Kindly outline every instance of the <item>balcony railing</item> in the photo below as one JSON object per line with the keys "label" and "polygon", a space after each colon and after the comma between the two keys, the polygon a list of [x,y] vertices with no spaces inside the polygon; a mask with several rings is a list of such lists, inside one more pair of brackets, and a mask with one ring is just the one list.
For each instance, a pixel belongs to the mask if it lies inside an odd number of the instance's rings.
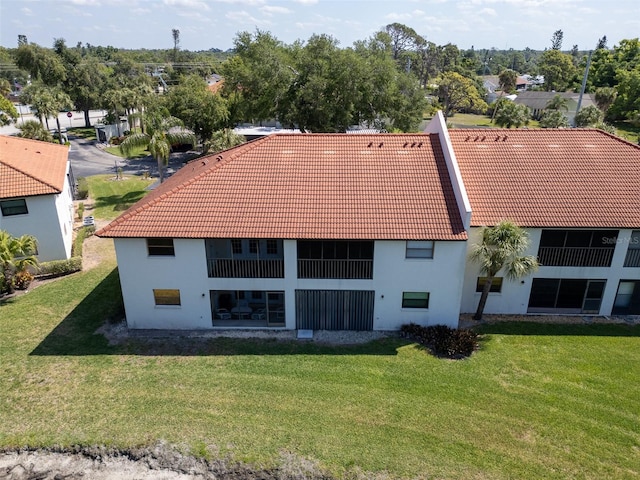
{"label": "balcony railing", "polygon": [[327,259],[298,259],[298,278],[341,279],[372,279],[373,275],[373,260],[369,259],[331,260]]}
{"label": "balcony railing", "polygon": [[589,267],[610,267],[614,251],[614,249],[609,247],[540,247],[538,254],[539,263],[544,266],[566,266]]}
{"label": "balcony railing", "polygon": [[232,259],[219,258],[215,259],[208,259],[208,277],[238,278],[284,278],[284,259],[263,259],[259,260],[241,259]]}
{"label": "balcony railing", "polygon": [[629,249],[627,252],[626,259],[625,257],[624,267],[640,267],[640,249]]}

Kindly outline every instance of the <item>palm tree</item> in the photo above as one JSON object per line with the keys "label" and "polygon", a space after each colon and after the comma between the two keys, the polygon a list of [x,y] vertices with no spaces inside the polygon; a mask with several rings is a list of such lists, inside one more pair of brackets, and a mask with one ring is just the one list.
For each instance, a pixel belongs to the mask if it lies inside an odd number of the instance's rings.
{"label": "palm tree", "polygon": [[209,141],[205,142],[203,149],[205,153],[209,151],[216,153],[242,144],[246,142],[245,137],[236,133],[231,129],[227,128],[222,130],[216,131],[213,133]]}
{"label": "palm tree", "polygon": [[23,101],[29,103],[42,123],[43,116],[49,129],[48,118],[53,116],[56,120],[60,144],[64,143],[61,132],[61,128],[58,115],[60,111],[68,108],[72,108],[73,103],[69,96],[58,87],[48,87],[41,84],[33,84],[23,89]]}
{"label": "palm tree", "polygon": [[157,114],[146,116],[146,133],[134,133],[126,137],[124,141],[120,144],[120,151],[128,158],[136,148],[147,147],[152,156],[157,160],[160,182],[164,182],[164,168],[168,163],[172,145],[185,144],[190,144],[194,147],[196,142],[195,135],[190,131],[183,127],[183,122],[179,119],[171,116],[164,117]]}
{"label": "palm tree", "polygon": [[48,142],[54,142],[53,136],[51,134],[41,123],[35,120],[28,120],[18,126],[20,131],[19,136],[23,138],[27,138],[37,140]]}
{"label": "palm tree", "polygon": [[512,280],[527,276],[539,267],[536,256],[521,256],[528,246],[528,236],[526,231],[513,223],[508,221],[503,221],[492,227],[483,227],[481,231],[481,242],[472,246],[469,257],[471,261],[480,265],[480,271],[486,278],[477,310],[473,318],[477,320],[481,320],[488,296],[494,278],[503,268],[507,279]]}
{"label": "palm tree", "polygon": [[5,287],[8,293],[13,293],[14,289],[13,279],[16,273],[23,272],[30,266],[37,266],[38,262],[35,255],[37,244],[35,237],[28,235],[24,235],[20,237],[12,237],[8,232],[0,230],[0,266],[2,270],[0,272],[3,275]]}
{"label": "palm tree", "polygon": [[568,100],[560,95],[561,94],[557,94],[547,102],[546,107],[549,110],[568,111]]}

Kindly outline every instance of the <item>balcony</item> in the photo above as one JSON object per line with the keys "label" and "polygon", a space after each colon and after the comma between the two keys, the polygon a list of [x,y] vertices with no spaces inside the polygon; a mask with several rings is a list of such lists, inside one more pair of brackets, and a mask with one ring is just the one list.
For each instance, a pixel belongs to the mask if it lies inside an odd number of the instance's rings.
{"label": "balcony", "polygon": [[624,267],[640,267],[640,248],[633,249],[629,248],[627,252],[626,259],[625,257]]}
{"label": "balcony", "polygon": [[236,278],[284,278],[284,259],[262,259],[258,260],[254,259],[215,258],[207,260],[208,266],[208,277]]}
{"label": "balcony", "polygon": [[584,267],[610,267],[614,252],[614,248],[608,247],[539,247],[538,260],[542,266],[561,266]]}
{"label": "balcony", "polygon": [[373,259],[298,259],[298,278],[307,279],[373,279]]}

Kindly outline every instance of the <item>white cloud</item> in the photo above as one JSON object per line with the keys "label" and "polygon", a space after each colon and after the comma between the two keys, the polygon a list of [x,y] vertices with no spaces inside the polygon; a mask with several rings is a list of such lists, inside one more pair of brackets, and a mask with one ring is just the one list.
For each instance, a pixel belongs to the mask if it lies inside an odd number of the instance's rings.
{"label": "white cloud", "polygon": [[99,0],[70,0],[70,3],[81,6],[101,6],[101,1]]}
{"label": "white cloud", "polygon": [[497,13],[495,9],[491,8],[482,8],[479,13],[483,15],[497,16]]}
{"label": "white cloud", "polygon": [[26,7],[25,7],[21,9],[21,12],[26,16],[33,16],[34,14],[32,10]]}
{"label": "white cloud", "polygon": [[204,2],[200,0],[164,0],[164,4],[169,6],[190,8],[206,10],[207,12],[211,8]]}
{"label": "white cloud", "polygon": [[225,17],[237,23],[241,24],[245,24],[267,26],[271,25],[270,21],[252,16],[252,15],[245,11],[231,11],[226,14]]}
{"label": "white cloud", "polygon": [[269,15],[280,14],[289,14],[293,12],[289,9],[285,7],[275,6],[267,6],[267,5],[260,8],[260,11],[265,14]]}
{"label": "white cloud", "polygon": [[305,5],[314,5],[318,3],[318,0],[293,0],[297,3]]}
{"label": "white cloud", "polygon": [[224,3],[237,4],[249,6],[260,6],[265,4],[267,2],[264,0],[219,0]]}

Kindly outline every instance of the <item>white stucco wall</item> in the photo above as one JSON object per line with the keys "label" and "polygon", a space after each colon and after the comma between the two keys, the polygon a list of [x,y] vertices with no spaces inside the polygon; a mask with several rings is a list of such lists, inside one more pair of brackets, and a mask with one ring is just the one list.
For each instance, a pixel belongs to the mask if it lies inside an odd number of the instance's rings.
{"label": "white stucco wall", "polygon": [[[624,261],[631,236],[632,229],[620,229],[618,236],[611,267],[559,267],[543,266],[535,273],[520,280],[514,281],[503,280],[502,293],[490,293],[485,308],[484,313],[505,314],[526,314],[533,278],[555,278],[607,280],[602,300],[599,315],[610,315],[614,302],[620,280],[640,280],[640,268],[623,267]],[[481,276],[479,272],[479,267],[467,260],[463,291],[461,313],[475,313],[481,293],[475,293],[477,277]],[[527,230],[530,242],[526,255],[537,255],[542,229],[535,229],[531,228]],[[480,229],[476,227],[470,229],[468,247],[480,241]]]}
{"label": "white stucco wall", "polygon": [[15,215],[2,217],[1,229],[16,237],[27,234],[35,237],[38,242],[38,260],[42,262],[69,258],[71,253],[72,235],[73,228],[72,223],[73,207],[72,202],[65,200],[67,194],[63,193],[56,195],[48,195],[25,197],[28,213],[23,215]]}
{"label": "white stucco wall", "polygon": [[[379,241],[374,244],[374,279],[364,280],[297,279],[297,249],[295,240],[284,240],[285,279],[208,278],[207,273],[205,246],[204,240],[174,239],[175,256],[148,256],[145,239],[114,239],[127,320],[130,328],[143,329],[212,329],[212,317],[209,292],[213,290],[252,290],[285,291],[286,329],[296,329],[295,294],[296,289],[359,290],[375,290],[374,329],[381,330],[397,329],[404,323],[413,322],[425,325],[442,324],[457,326],[462,287],[466,242],[435,242],[434,259],[405,259],[405,241]],[[402,295],[403,291],[414,292],[430,292],[429,309],[402,309]],[[154,306],[153,288],[158,289],[180,289],[181,306]]]}

